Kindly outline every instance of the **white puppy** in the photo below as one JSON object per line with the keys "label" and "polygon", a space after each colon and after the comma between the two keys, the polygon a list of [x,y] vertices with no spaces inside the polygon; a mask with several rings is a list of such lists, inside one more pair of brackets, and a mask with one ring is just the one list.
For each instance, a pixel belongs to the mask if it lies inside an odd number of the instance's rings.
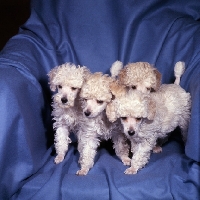
{"label": "white puppy", "polygon": [[55,159],[55,163],[57,164],[63,161],[65,155],[68,149],[68,144],[72,141],[69,137],[70,131],[76,132],[77,127],[78,123],[78,118],[81,112],[81,108],[79,100],[79,93],[83,83],[85,79],[88,75],[90,73],[88,69],[84,66],[83,67],[77,66],[77,67],[73,64],[68,63],[61,65],[54,68],[48,73],[49,79],[50,89],[55,92],[57,89],[57,92],[53,96],[53,103],[52,105],[53,109],[52,114],[54,122],[53,126],[55,130],[55,147],[57,155]]}
{"label": "white puppy", "polygon": [[81,90],[80,95],[82,102],[83,116],[80,120],[80,126],[79,130],[77,134],[78,138],[78,150],[80,154],[79,162],[81,167],[81,169],[77,171],[77,175],[86,175],[91,167],[92,168],[97,149],[100,144],[101,140],[107,140],[111,138],[113,141],[116,154],[122,161],[126,165],[130,165],[130,158],[128,157],[129,153],[129,148],[123,133],[121,124],[117,122],[112,124],[107,118],[105,113],[105,109],[107,105],[112,99],[112,94],[110,90],[110,85],[115,80],[110,77],[99,72],[97,72],[89,76],[83,85]]}
{"label": "white puppy", "polygon": [[107,107],[106,112],[109,119],[112,123],[118,119],[120,119],[123,126],[124,132],[126,136],[131,142],[131,150],[133,154],[131,162],[131,167],[126,170],[124,174],[136,174],[138,170],[145,166],[150,158],[150,154],[156,144],[157,138],[164,138],[172,131],[178,126],[180,127],[184,141],[186,141],[187,137],[188,126],[190,118],[190,114],[191,100],[190,94],[185,92],[179,85],[174,84],[162,85],[156,93],[144,94],[139,91],[133,90],[129,91],[126,95],[115,99]]}
{"label": "white puppy", "polygon": [[[110,71],[112,76],[114,77],[118,77],[119,82],[120,84],[125,86],[127,89],[132,90],[136,90],[140,91],[145,94],[149,94],[150,93],[155,92],[160,89],[161,83],[161,78],[162,76],[160,72],[150,64],[146,62],[141,62],[131,63],[127,64],[123,69],[123,63],[119,61],[117,61],[112,64]],[[181,61],[180,61],[175,64],[174,70],[175,80],[174,84],[180,85],[180,79],[185,69],[185,63]],[[163,139],[158,139],[157,143],[153,150],[154,153],[158,153],[162,152],[162,144],[167,141],[167,138]]]}

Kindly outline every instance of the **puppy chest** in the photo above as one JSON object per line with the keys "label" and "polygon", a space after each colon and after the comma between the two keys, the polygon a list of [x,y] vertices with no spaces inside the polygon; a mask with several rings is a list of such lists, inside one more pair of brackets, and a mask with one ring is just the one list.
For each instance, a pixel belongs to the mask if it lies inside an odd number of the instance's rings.
{"label": "puppy chest", "polygon": [[107,126],[105,125],[107,124],[99,124],[99,126],[96,126],[96,131],[99,138],[103,140],[107,140],[111,138],[111,136],[112,128]]}

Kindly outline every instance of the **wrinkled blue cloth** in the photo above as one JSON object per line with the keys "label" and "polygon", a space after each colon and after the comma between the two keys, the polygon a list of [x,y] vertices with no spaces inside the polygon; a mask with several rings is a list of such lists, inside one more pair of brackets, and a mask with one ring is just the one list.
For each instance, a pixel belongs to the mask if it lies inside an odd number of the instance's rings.
{"label": "wrinkled blue cloth", "polygon": [[[117,200],[129,199],[140,200],[162,200],[178,199],[194,200],[199,199],[200,191],[200,72],[200,0],[153,0],[149,1],[143,0],[103,0],[99,1],[89,0],[31,0],[31,16],[24,25],[20,27],[19,33],[8,41],[6,45],[0,53],[0,193],[0,199],[16,199],[25,200],[30,199],[37,200],[42,199],[46,200],[70,199],[75,200],[85,199],[106,200],[110,199]],[[126,168],[116,156],[112,148],[112,144],[108,142],[101,146],[97,153],[94,166],[86,176],[81,177],[74,175],[79,168],[78,161],[79,156],[75,142],[71,144],[64,161],[56,166],[53,161],[55,156],[53,141],[54,137],[51,115],[51,94],[47,74],[53,67],[68,62],[88,66],[92,72],[101,71],[109,74],[109,68],[117,59],[126,64],[130,62],[145,61],[155,65],[162,74],[162,83],[172,83],[174,79],[173,67],[177,61],[184,61],[186,65],[186,70],[181,79],[181,86],[187,91],[191,93],[192,99],[191,119],[188,132],[188,140],[185,147],[180,138],[178,130],[174,131],[169,141],[164,145],[162,154],[152,154],[149,163],[135,175],[125,175],[124,172]]]}

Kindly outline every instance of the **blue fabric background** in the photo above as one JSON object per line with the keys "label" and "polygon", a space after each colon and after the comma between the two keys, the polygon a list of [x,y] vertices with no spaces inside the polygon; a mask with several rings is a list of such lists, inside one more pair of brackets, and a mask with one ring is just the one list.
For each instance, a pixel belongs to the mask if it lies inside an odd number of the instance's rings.
{"label": "blue fabric background", "polygon": [[[153,0],[149,1],[143,0],[103,0],[99,1],[89,0],[32,0],[31,7],[31,15],[27,22],[21,27],[18,34],[10,39],[0,54],[0,182],[0,199],[18,199],[22,200],[33,199],[46,199],[50,200],[65,199],[93,199],[98,200],[111,199],[115,200],[130,199],[166,200],[173,199],[199,199],[200,193],[200,72],[200,1],[196,0]],[[136,175],[127,175],[123,173],[126,168],[115,155],[109,142],[100,148],[97,154],[94,166],[87,176],[79,177],[75,175],[79,167],[77,163],[79,155],[77,151],[76,142],[72,143],[64,161],[57,166],[53,162],[55,155],[53,144],[53,135],[51,115],[51,93],[49,88],[47,74],[53,67],[68,62],[88,66],[92,72],[101,71],[108,74],[111,64],[117,60],[121,60],[125,65],[129,62],[146,61],[155,65],[163,75],[162,83],[170,83],[174,81],[173,69],[176,62],[180,60],[186,62],[186,70],[181,80],[181,86],[192,95],[192,101],[191,120],[188,133],[188,140],[185,148],[181,142],[178,130],[173,133],[169,142],[165,144],[161,154],[152,154],[149,164]]]}

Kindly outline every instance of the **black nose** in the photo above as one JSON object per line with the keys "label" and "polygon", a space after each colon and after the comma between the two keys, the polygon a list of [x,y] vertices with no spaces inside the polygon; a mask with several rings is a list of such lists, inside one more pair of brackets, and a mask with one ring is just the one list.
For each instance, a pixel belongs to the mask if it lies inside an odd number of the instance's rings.
{"label": "black nose", "polygon": [[85,113],[84,111],[85,116],[88,116],[92,113],[90,111],[86,111]]}
{"label": "black nose", "polygon": [[132,136],[135,134],[135,131],[131,130],[129,130],[128,133],[131,137]]}
{"label": "black nose", "polygon": [[64,104],[68,102],[68,99],[66,97],[62,97],[61,100],[62,103]]}

